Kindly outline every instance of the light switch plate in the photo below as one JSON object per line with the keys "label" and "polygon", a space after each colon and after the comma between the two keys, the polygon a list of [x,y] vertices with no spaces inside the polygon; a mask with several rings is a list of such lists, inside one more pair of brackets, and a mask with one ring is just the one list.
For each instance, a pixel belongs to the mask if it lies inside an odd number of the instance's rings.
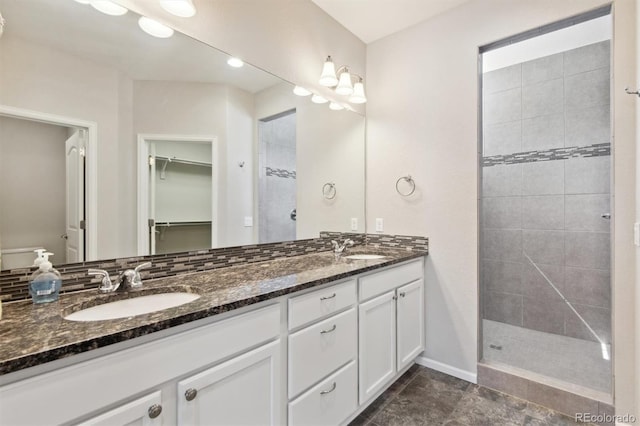
{"label": "light switch plate", "polygon": [[634,223],[634,244],[638,247],[640,247],[640,223]]}
{"label": "light switch plate", "polygon": [[384,231],[383,218],[376,218],[375,226],[376,230],[376,232],[382,232]]}
{"label": "light switch plate", "polygon": [[351,230],[353,231],[357,231],[358,229],[358,219],[356,218],[351,218]]}
{"label": "light switch plate", "polygon": [[253,225],[253,218],[250,216],[245,216],[244,219],[244,226],[247,227],[252,227]]}

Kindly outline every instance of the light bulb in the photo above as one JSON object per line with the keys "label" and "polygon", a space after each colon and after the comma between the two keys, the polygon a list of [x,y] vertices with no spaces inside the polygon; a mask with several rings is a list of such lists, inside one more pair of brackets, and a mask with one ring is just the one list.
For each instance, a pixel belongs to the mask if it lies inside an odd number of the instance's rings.
{"label": "light bulb", "polygon": [[120,16],[126,14],[128,11],[128,9],[113,2],[108,0],[91,0],[90,3],[92,7],[99,11],[108,15],[115,16]]}
{"label": "light bulb", "polygon": [[341,72],[339,82],[335,90],[336,93],[340,95],[351,95],[354,91],[351,80],[351,76],[347,68],[342,74]]}
{"label": "light bulb", "polygon": [[173,29],[156,21],[149,18],[142,16],[138,21],[140,28],[148,34],[160,38],[167,38],[171,37],[174,33]]}
{"label": "light bulb", "polygon": [[307,96],[311,94],[313,92],[311,92],[305,88],[300,86],[295,86],[292,92],[298,96]]}
{"label": "light bulb", "polygon": [[319,80],[319,84],[323,86],[329,87],[333,87],[338,83],[338,79],[337,79],[335,70],[335,66],[330,56],[328,56],[323,66],[323,69]]}
{"label": "light bulb", "polygon": [[228,59],[227,64],[232,67],[237,68],[243,67],[244,63],[241,59],[233,57],[232,57]]}
{"label": "light bulb", "polygon": [[367,100],[364,91],[364,86],[361,78],[359,81],[354,84],[353,93],[349,98],[349,102],[351,102],[357,104],[366,103]]}
{"label": "light bulb", "polygon": [[319,104],[323,104],[327,102],[328,102],[328,100],[320,95],[314,94],[311,99],[312,102]]}
{"label": "light bulb", "polygon": [[196,14],[196,10],[192,0],[160,0],[160,4],[163,9],[172,14],[179,17],[191,17]]}
{"label": "light bulb", "polygon": [[338,111],[344,109],[344,106],[335,102],[331,102],[329,105],[329,108],[332,110]]}

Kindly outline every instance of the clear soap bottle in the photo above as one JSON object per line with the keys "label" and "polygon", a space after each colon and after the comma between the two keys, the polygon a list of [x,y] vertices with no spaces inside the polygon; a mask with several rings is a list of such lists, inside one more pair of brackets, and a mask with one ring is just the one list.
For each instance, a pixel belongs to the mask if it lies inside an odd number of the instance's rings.
{"label": "clear soap bottle", "polygon": [[46,251],[43,256],[43,260],[39,265],[37,270],[33,273],[30,279],[29,290],[33,303],[38,304],[52,302],[58,300],[60,287],[61,289],[62,281],[61,276],[59,272],[53,268],[52,264],[47,257],[54,254]]}

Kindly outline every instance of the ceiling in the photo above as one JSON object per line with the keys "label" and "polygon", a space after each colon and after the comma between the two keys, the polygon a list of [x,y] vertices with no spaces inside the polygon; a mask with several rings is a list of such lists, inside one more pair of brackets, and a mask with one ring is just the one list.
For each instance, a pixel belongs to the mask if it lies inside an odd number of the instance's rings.
{"label": "ceiling", "polygon": [[416,24],[434,16],[456,7],[471,0],[311,0],[360,39],[367,44]]}

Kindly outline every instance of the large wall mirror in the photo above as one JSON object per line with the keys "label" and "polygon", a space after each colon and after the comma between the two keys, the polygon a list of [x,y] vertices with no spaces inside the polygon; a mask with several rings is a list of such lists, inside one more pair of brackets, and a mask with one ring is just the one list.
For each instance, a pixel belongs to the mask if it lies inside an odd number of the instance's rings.
{"label": "large wall mirror", "polygon": [[364,232],[364,117],[349,110],[335,111],[292,93],[293,85],[254,66],[230,67],[227,54],[177,32],[168,38],[153,38],[138,27],[139,16],[130,11],[122,16],[108,16],[87,5],[69,0],[0,0],[0,10],[6,21],[0,44],[0,243],[2,270],[32,265],[37,247],[53,252],[53,264],[310,238],[324,230]]}

